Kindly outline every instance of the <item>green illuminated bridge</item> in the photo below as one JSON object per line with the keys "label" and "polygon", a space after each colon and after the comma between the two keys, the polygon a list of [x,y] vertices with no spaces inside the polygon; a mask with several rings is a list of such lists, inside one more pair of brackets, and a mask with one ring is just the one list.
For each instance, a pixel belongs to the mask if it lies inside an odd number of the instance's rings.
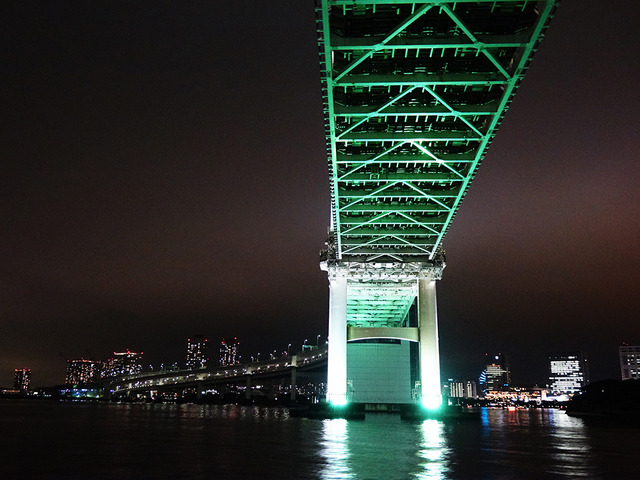
{"label": "green illuminated bridge", "polygon": [[418,401],[433,408],[441,404],[435,281],[441,279],[445,261],[441,243],[528,67],[556,6],[556,1],[492,0],[435,0],[420,2],[401,0],[318,0],[316,8],[331,194],[331,223],[326,251],[321,256],[321,267],[329,273],[330,301],[327,400],[333,403],[407,403]]}

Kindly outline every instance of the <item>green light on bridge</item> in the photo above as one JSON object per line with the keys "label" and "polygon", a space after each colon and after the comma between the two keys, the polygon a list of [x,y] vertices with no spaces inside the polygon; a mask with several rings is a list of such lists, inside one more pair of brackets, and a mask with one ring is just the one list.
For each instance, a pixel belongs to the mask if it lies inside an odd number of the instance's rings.
{"label": "green light on bridge", "polygon": [[439,410],[442,406],[442,404],[441,397],[437,396],[432,396],[434,397],[423,397],[421,403],[422,407],[428,410],[433,411]]}
{"label": "green light on bridge", "polygon": [[343,407],[347,405],[348,401],[346,397],[346,393],[345,395],[333,394],[335,395],[330,395],[329,399],[329,403],[330,403],[332,407]]}

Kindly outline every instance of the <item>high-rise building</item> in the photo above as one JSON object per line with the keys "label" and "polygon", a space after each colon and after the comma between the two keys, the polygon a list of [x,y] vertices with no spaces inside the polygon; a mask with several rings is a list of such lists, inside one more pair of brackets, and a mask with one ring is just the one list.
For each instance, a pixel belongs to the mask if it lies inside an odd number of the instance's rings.
{"label": "high-rise building", "polygon": [[188,370],[205,369],[208,361],[208,341],[204,335],[197,335],[187,340],[186,367]]}
{"label": "high-rise building", "polygon": [[227,366],[237,364],[239,363],[238,351],[238,347],[239,343],[236,337],[232,339],[222,339],[220,346],[220,353],[219,362],[220,366]]}
{"label": "high-rise building", "polygon": [[640,346],[631,346],[624,344],[619,347],[619,356],[621,375],[622,380],[636,379],[640,379]]}
{"label": "high-rise building", "polygon": [[89,384],[95,384],[99,383],[102,363],[97,361],[85,359],[77,359],[73,360],[67,360],[67,368],[65,384],[70,385],[85,386]]}
{"label": "high-rise building", "polygon": [[485,372],[486,376],[485,391],[498,391],[510,388],[509,387],[510,381],[510,369],[505,355],[499,353],[496,355],[486,355]]}
{"label": "high-rise building", "polygon": [[574,394],[580,392],[584,386],[589,383],[589,371],[587,357],[583,352],[562,352],[549,355],[549,389],[552,394]]}
{"label": "high-rise building", "polygon": [[14,369],[14,389],[19,391],[24,392],[28,391],[30,383],[31,377],[31,370],[27,368],[23,368],[19,369]]}
{"label": "high-rise building", "polygon": [[453,398],[477,398],[477,382],[473,380],[469,380],[465,381],[449,381],[449,396]]}
{"label": "high-rise building", "polygon": [[123,375],[134,375],[140,373],[142,369],[141,359],[143,352],[138,353],[127,350],[126,352],[113,352],[113,358],[109,359],[103,364],[102,377],[107,377]]}

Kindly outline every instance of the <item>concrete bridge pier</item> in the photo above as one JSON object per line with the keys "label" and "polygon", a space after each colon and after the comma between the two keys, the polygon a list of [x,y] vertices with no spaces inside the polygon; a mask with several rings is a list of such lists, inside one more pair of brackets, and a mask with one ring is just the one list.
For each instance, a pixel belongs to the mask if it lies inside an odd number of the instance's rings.
{"label": "concrete bridge pier", "polygon": [[330,288],[329,311],[328,346],[327,394],[327,401],[336,405],[342,405],[347,403],[347,278],[343,275],[337,274],[329,280]]}
{"label": "concrete bridge pier", "polygon": [[297,387],[297,367],[292,365],[291,370],[290,391],[290,401],[296,401]]}
{"label": "concrete bridge pier", "polygon": [[245,391],[245,400],[251,400],[252,380],[251,372],[246,374]]}
{"label": "concrete bridge pier", "polygon": [[[268,387],[266,391],[267,391],[267,398],[272,401],[276,399],[278,394],[280,390],[279,385],[275,383],[275,381],[271,380],[273,381],[269,381]],[[282,380],[279,381],[282,382]]]}
{"label": "concrete bridge pier", "polygon": [[439,344],[437,318],[436,285],[436,280],[427,278],[418,278],[418,311],[419,333],[419,354],[421,389],[421,401],[424,406],[430,408],[438,408],[442,402],[440,379]]}
{"label": "concrete bridge pier", "polygon": [[291,358],[291,368],[290,391],[290,401],[296,401],[297,389],[297,355],[292,355]]}
{"label": "concrete bridge pier", "polygon": [[202,380],[199,380],[197,383],[196,390],[197,388],[196,394],[196,398],[199,400],[201,400],[203,396],[203,394],[204,384]]}
{"label": "concrete bridge pier", "polygon": [[[348,390],[349,380],[347,373],[347,363],[348,351],[353,353],[353,373],[360,382],[369,382],[364,390],[370,396],[365,402],[390,403],[406,402],[411,395],[410,391],[399,394],[381,393],[384,389],[375,394],[369,393],[377,388],[370,379],[357,378],[357,371],[373,367],[366,364],[358,345],[349,350],[346,342],[367,339],[390,339],[413,342],[417,342],[419,373],[414,380],[419,380],[418,400],[427,408],[438,408],[442,402],[440,376],[439,345],[437,315],[436,282],[442,275],[443,264],[435,262],[425,262],[418,264],[391,264],[382,266],[352,263],[345,265],[328,265],[324,268],[329,272],[329,322],[327,388],[327,402],[336,405],[343,405],[350,401],[364,402],[366,397],[359,397]],[[385,370],[383,383],[395,384],[396,380],[390,377],[398,373]],[[410,308],[415,303],[417,316],[411,317]],[[410,351],[401,355],[407,355],[406,361],[410,362]],[[405,375],[410,375],[408,362]],[[366,327],[361,325],[365,322],[370,322]]]}

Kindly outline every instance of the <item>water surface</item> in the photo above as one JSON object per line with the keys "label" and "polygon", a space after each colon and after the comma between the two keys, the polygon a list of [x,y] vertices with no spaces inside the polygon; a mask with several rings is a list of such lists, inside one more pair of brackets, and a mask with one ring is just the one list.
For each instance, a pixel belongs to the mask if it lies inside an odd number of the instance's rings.
{"label": "water surface", "polygon": [[286,410],[258,407],[206,405],[78,403],[0,400],[0,478],[7,479],[281,479],[359,480],[416,479],[560,479],[567,478],[612,479],[637,478],[636,448],[640,441],[640,429],[621,426],[591,425],[557,410],[483,410],[480,422],[444,423],[432,420],[414,423],[401,421],[396,415],[368,414],[366,421],[314,420],[289,417]]}

